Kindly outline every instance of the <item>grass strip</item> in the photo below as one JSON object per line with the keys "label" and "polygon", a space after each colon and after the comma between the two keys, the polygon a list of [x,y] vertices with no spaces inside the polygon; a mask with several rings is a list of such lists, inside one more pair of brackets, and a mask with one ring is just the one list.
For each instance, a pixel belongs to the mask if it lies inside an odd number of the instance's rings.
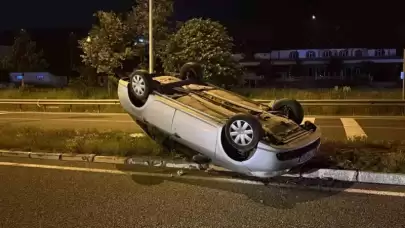
{"label": "grass strip", "polygon": [[367,171],[401,173],[405,173],[405,140],[394,140],[390,141],[382,140],[370,140],[358,138],[351,140],[341,141],[324,139],[317,157],[312,161],[319,162],[321,166],[328,168],[346,169]]}
{"label": "grass strip", "polygon": [[[158,143],[146,137],[138,138],[131,137],[128,133],[119,131],[104,132],[100,132],[96,130],[85,130],[81,131],[64,129],[65,130],[46,130],[34,127],[15,127],[8,125],[1,125],[0,130],[1,134],[0,139],[0,149],[13,150],[43,152],[55,152],[104,155],[127,156],[155,156],[172,157],[177,156],[182,151],[176,147],[177,152],[164,150]],[[405,140],[401,141],[371,141],[364,139],[357,139],[349,141],[340,141],[323,139],[320,150],[316,158],[311,163],[326,168],[351,169],[369,171],[384,172],[405,173]]]}
{"label": "grass strip", "polygon": [[2,125],[0,129],[1,134],[0,139],[0,149],[42,152],[54,152],[103,155],[126,156],[131,156],[135,155],[144,156],[159,156],[163,155],[163,149],[156,143],[150,139],[146,138],[137,138],[131,137],[128,133],[116,131],[104,132],[100,132],[96,130],[73,130],[68,129],[58,130],[46,130],[35,127],[14,127],[7,125]]}

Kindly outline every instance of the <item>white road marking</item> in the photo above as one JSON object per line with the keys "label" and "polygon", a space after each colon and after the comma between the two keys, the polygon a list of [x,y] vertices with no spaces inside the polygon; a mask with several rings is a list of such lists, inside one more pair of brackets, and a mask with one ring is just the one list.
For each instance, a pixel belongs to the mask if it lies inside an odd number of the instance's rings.
{"label": "white road marking", "polygon": [[341,118],[341,121],[347,137],[347,139],[351,140],[357,138],[367,138],[367,136],[366,134],[358,123],[352,118]]}
{"label": "white road marking", "polygon": [[[219,177],[203,177],[187,175],[181,176],[172,176],[172,174],[151,173],[143,172],[124,171],[116,170],[89,168],[74,167],[58,166],[48,165],[30,164],[7,162],[0,162],[0,166],[8,166],[19,167],[34,168],[49,169],[71,171],[76,171],[94,173],[116,174],[123,175],[134,175],[141,176],[158,177],[177,178],[184,179],[212,181],[228,183],[236,183],[250,185],[265,185],[259,181],[244,180],[240,179],[235,179]],[[401,197],[405,197],[405,192],[382,191],[366,189],[344,188],[325,187],[319,186],[302,186],[289,184],[277,183],[269,183],[268,186],[271,186],[287,188],[304,189],[308,189],[322,191],[326,191],[351,193],[372,195],[389,196]]]}
{"label": "white road marking", "polygon": [[311,121],[309,122],[315,123],[315,118],[305,117],[304,116],[303,123],[306,121]]}

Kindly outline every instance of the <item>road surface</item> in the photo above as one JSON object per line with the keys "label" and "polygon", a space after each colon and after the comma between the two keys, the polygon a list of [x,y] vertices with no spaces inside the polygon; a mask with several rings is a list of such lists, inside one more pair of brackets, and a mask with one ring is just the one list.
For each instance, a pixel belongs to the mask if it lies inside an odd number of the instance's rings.
{"label": "road surface", "polygon": [[[274,186],[275,183],[286,183],[293,180],[285,179],[275,180],[267,186],[219,182],[211,178],[219,176],[202,172],[187,173],[183,176],[168,177],[173,171],[101,164],[47,161],[11,158],[0,158],[0,227],[12,228],[17,227],[43,228],[48,227],[62,228],[69,227],[75,228],[156,227],[190,228],[195,227],[231,228],[242,227],[284,228],[288,227],[313,228],[345,228],[402,227],[405,222],[405,187],[399,187],[364,185],[340,184],[341,192],[329,192],[306,189],[305,184],[312,186],[310,182],[306,182],[291,184],[292,188],[285,188]],[[138,175],[123,175],[118,172],[130,170],[137,171]],[[324,181],[320,186],[338,186]],[[62,170],[67,167],[74,169],[81,168],[81,170]],[[165,173],[167,177],[151,176]],[[29,165],[37,167],[18,167],[22,165]],[[355,190],[360,193],[349,193]]]}
{"label": "road surface", "polygon": [[[98,129],[102,131],[107,130],[120,130],[132,133],[142,132],[139,128],[127,114],[90,114],[82,113],[68,114],[64,113],[60,114],[38,113],[0,113],[0,125],[6,124],[10,124],[14,126],[32,126],[41,127],[47,129],[61,129],[65,128],[72,129]],[[361,136],[365,136],[372,140],[405,140],[405,117],[349,117],[345,118],[339,117],[318,116],[306,118],[321,127],[324,138],[335,139],[340,140],[352,137]]]}

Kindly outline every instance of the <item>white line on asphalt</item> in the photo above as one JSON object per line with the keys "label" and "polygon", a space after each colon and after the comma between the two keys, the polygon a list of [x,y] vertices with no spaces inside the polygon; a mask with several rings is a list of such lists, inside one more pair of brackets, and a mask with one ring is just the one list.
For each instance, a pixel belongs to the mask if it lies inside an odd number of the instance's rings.
{"label": "white line on asphalt", "polygon": [[359,137],[364,138],[368,137],[367,136],[366,134],[358,123],[352,118],[341,118],[341,121],[343,125],[346,135],[349,140],[354,139]]}
{"label": "white line on asphalt", "polygon": [[303,121],[303,122],[308,121],[309,121],[313,123],[315,123],[315,118],[305,117]]}
{"label": "white line on asphalt", "polygon": [[[6,166],[21,167],[34,168],[51,169],[58,170],[75,171],[95,173],[117,174],[122,175],[133,175],[140,176],[159,177],[174,178],[197,180],[213,181],[227,183],[234,183],[250,185],[264,185],[261,181],[256,181],[237,179],[226,178],[216,177],[203,177],[187,175],[183,176],[173,176],[170,174],[153,173],[141,172],[125,171],[104,169],[72,167],[47,165],[30,164],[7,162],[0,162],[0,166]],[[383,191],[363,189],[345,188],[324,187],[320,186],[302,186],[289,184],[277,183],[270,183],[266,186],[271,186],[287,188],[304,189],[308,189],[322,191],[326,191],[351,193],[372,195],[389,196],[401,197],[405,197],[405,192],[401,192]]]}

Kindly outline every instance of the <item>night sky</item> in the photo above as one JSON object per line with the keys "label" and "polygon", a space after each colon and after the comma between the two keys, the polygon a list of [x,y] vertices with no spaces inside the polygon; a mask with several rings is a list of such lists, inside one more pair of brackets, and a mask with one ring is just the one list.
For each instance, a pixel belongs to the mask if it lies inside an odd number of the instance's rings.
{"label": "night sky", "polygon": [[[404,8],[399,1],[327,0],[285,0],[281,1],[265,0],[175,0],[175,19],[180,20],[186,20],[195,17],[209,17],[226,25],[238,44],[244,44],[251,49],[295,48],[324,47],[402,47],[405,43],[405,19],[400,18],[404,13]],[[0,10],[0,30],[27,28],[86,28],[90,26],[93,20],[92,13],[98,10],[107,10],[124,11],[130,9],[133,0],[99,0],[90,2],[85,0],[53,1],[42,1],[14,0],[3,4]],[[316,15],[317,20],[311,20],[312,14]]]}

